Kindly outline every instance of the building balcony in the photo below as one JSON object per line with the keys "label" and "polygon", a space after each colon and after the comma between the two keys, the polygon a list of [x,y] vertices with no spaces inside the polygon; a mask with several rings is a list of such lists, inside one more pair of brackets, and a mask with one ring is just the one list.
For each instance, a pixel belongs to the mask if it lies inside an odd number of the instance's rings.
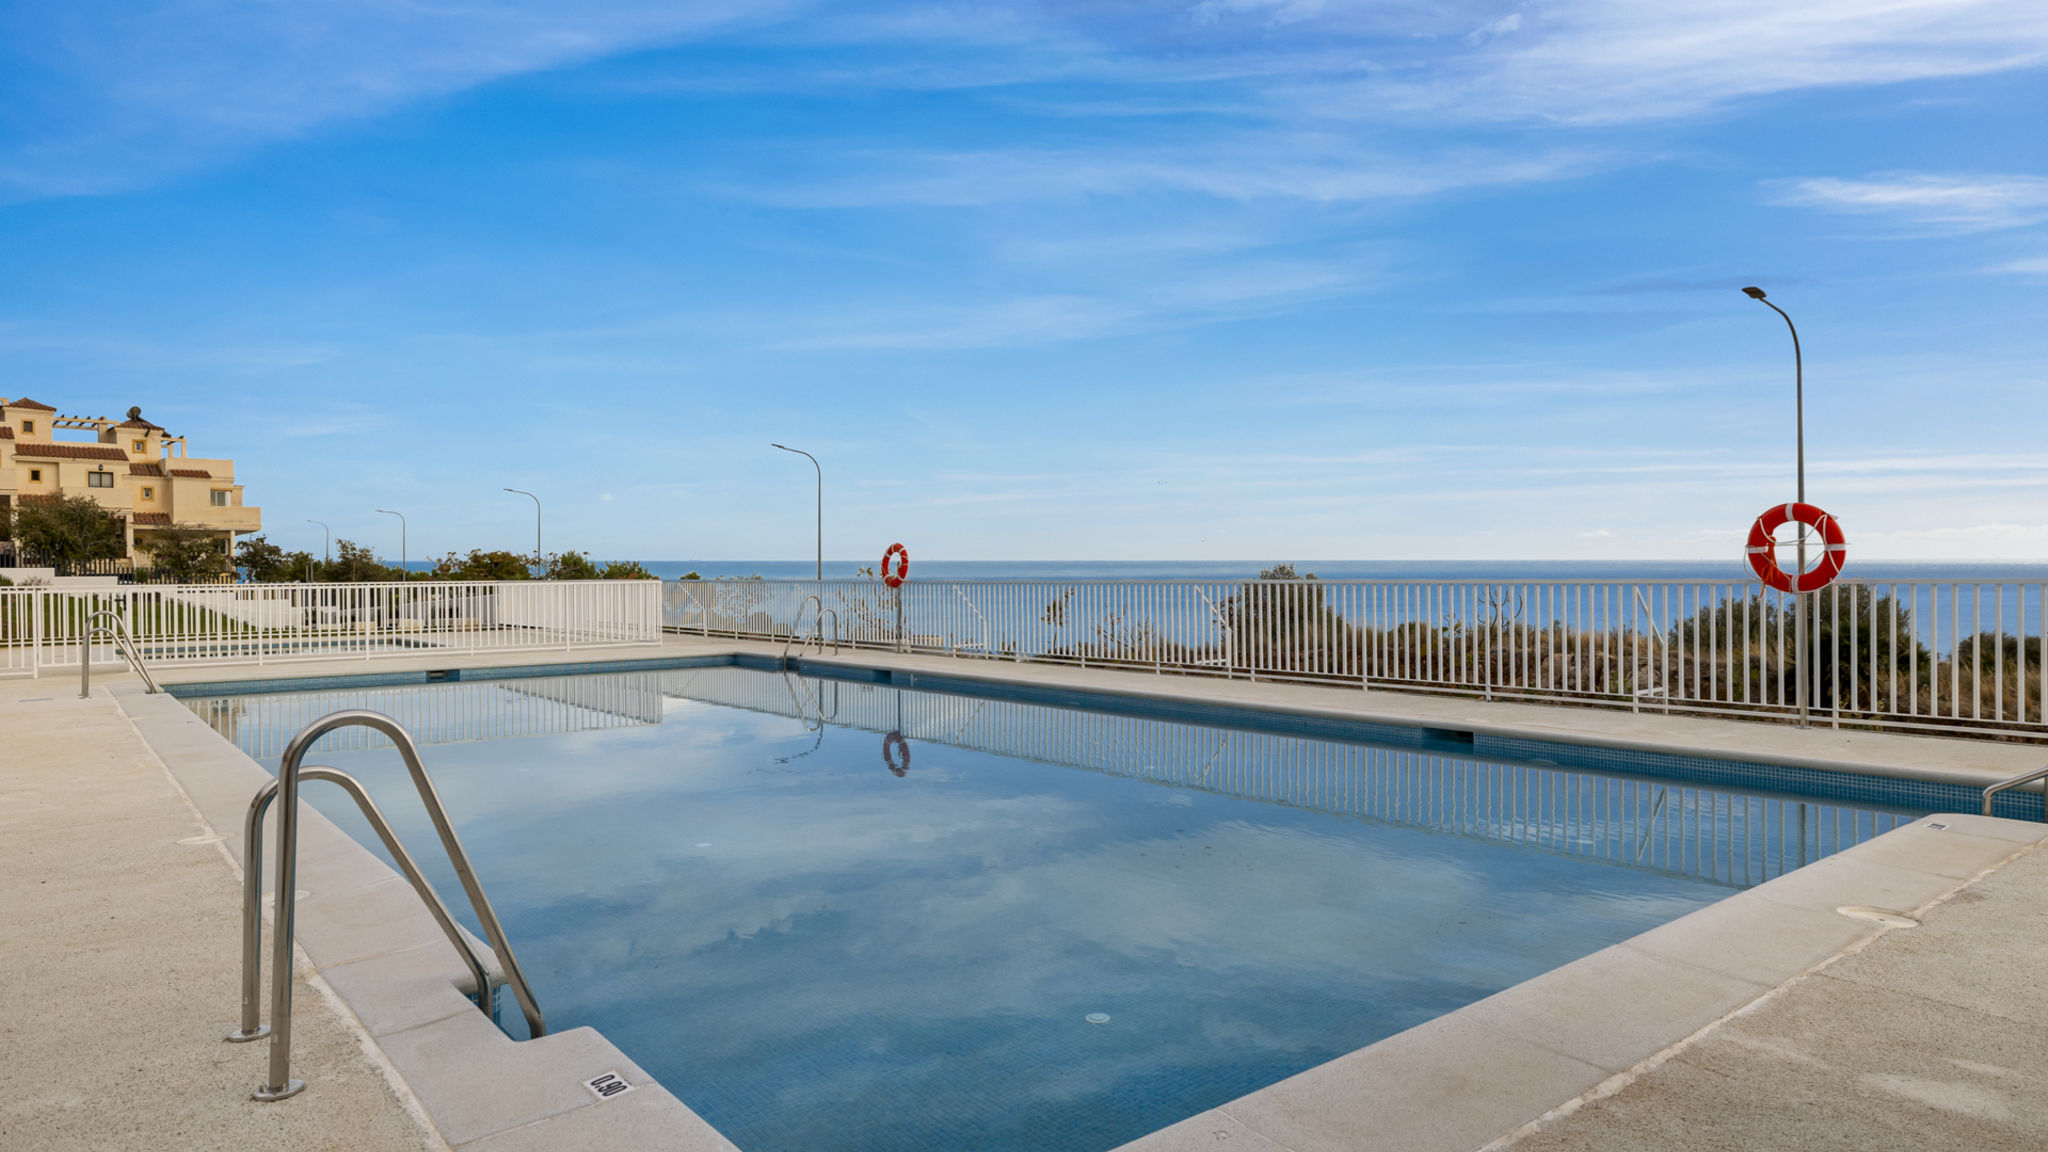
{"label": "building balcony", "polygon": [[200,505],[188,511],[180,510],[170,515],[173,523],[195,527],[244,533],[261,530],[261,507]]}

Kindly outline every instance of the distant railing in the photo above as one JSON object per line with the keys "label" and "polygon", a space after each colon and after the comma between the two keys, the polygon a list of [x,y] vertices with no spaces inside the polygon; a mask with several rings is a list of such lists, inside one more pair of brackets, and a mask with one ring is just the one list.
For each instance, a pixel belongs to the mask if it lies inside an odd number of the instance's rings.
{"label": "distant railing", "polygon": [[913,581],[894,591],[875,581],[671,581],[663,586],[665,627],[710,636],[781,640],[791,634],[802,598],[815,594],[844,621],[848,643],[908,652],[1426,692],[1708,715],[1787,717],[1796,713],[1798,678],[1805,675],[1814,724],[2048,739],[2042,672],[2048,580],[1842,581],[1808,597],[1810,632],[1803,659],[1794,632],[1793,597],[1746,581],[1617,580],[1393,581]]}
{"label": "distant railing", "polygon": [[[111,610],[125,623],[142,657],[152,666],[302,660],[652,644],[660,643],[661,595],[657,581],[442,582],[335,584],[127,585],[108,589],[0,588],[0,675],[37,675],[48,669],[77,669],[92,614]],[[89,644],[92,662],[110,662],[118,658],[103,635]]]}

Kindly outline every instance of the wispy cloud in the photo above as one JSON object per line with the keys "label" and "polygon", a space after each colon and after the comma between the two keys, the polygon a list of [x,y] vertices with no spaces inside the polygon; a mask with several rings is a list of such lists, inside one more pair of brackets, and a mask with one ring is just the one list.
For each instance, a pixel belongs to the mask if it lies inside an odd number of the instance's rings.
{"label": "wispy cloud", "polygon": [[779,343],[778,347],[816,349],[956,349],[1027,346],[1098,338],[1166,325],[1208,322],[1254,315],[1367,285],[1373,270],[1348,263],[1249,259],[1226,269],[1213,269],[1175,279],[1150,282],[1116,294],[1035,294],[967,304],[923,304],[874,309],[831,317],[828,327]]}
{"label": "wispy cloud", "polygon": [[285,4],[170,0],[139,6],[120,0],[78,0],[60,5],[22,4],[0,13],[0,45],[33,68],[0,67],[0,102],[34,110],[28,127],[0,136],[0,200],[109,191],[237,154],[246,148],[511,76],[561,67],[626,50],[776,18],[797,7],[797,0],[705,0],[688,4],[632,0],[593,5],[560,0],[298,0]]}
{"label": "wispy cloud", "polygon": [[1837,212],[1885,217],[1904,224],[1948,230],[1987,230],[2027,226],[2048,219],[2048,178],[2023,175],[1952,175],[1894,171],[1860,179],[1816,178],[1797,180],[1776,186],[1776,202]]}
{"label": "wispy cloud", "polygon": [[1021,147],[962,150],[841,146],[821,141],[798,168],[730,176],[705,183],[706,190],[733,198],[799,208],[907,206],[964,207],[1167,192],[1193,194],[1230,202],[1280,201],[1338,205],[1415,200],[1460,191],[1566,180],[1601,168],[1609,159],[1597,148],[1572,146],[1529,148],[1486,146],[1442,147],[1406,151],[1362,145],[1341,132],[1237,132],[1208,134],[1198,143],[1153,144],[1114,136],[1089,145],[1054,148]]}
{"label": "wispy cloud", "polygon": [[1526,119],[1585,124],[1618,124],[1698,114],[1747,98],[1818,88],[1861,86],[1988,73],[2048,62],[2048,26],[2034,0],[1823,0],[1791,6],[1760,0],[1716,0],[1686,5],[1643,4],[1632,0],[1581,0],[1528,8],[1509,36],[1483,36],[1475,50],[1426,68],[1367,78],[1355,92],[1362,101],[1387,101],[1404,110],[1437,112],[1484,119]]}

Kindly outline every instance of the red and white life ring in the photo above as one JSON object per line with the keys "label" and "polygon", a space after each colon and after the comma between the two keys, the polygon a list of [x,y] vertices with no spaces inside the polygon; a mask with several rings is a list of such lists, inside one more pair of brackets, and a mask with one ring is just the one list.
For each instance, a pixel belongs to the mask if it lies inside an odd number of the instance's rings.
{"label": "red and white life ring", "polygon": [[[906,777],[911,763],[911,754],[910,747],[906,739],[900,732],[893,730],[884,736],[882,747],[882,759],[892,774],[899,778]],[[897,749],[901,754],[900,763],[893,754]]]}
{"label": "red and white life ring", "polygon": [[[900,543],[892,543],[885,552],[881,568],[883,584],[893,589],[899,587],[906,581],[910,560],[907,548]],[[895,557],[900,557],[900,562],[892,572],[891,568],[891,559]]]}
{"label": "red and white life ring", "polygon": [[[1813,592],[1828,586],[1841,574],[1846,558],[1846,540],[1838,520],[1816,506],[1803,503],[1790,503],[1772,507],[1757,518],[1750,529],[1746,551],[1748,562],[1759,579],[1768,586],[1784,592]],[[1787,573],[1776,562],[1774,535],[1776,529],[1789,521],[1811,526],[1820,536],[1821,557],[1814,567],[1803,573]]]}

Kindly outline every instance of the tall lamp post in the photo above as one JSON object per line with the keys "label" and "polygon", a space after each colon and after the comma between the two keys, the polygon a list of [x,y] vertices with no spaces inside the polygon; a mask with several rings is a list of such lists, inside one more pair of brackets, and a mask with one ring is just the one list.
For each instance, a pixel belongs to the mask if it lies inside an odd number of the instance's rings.
{"label": "tall lamp post", "polygon": [[[305,522],[319,524],[323,529],[323,565],[331,564],[331,531],[325,522],[309,519]],[[309,572],[309,582],[312,574]]]}
{"label": "tall lamp post", "polygon": [[[1805,504],[1803,425],[1803,361],[1796,327],[1788,314],[1767,299],[1765,291],[1759,287],[1749,286],[1741,289],[1746,295],[1770,308],[1784,319],[1791,334],[1795,357],[1795,418],[1796,500]],[[1796,698],[1800,728],[1809,726],[1809,709],[1807,643],[1807,593],[1795,593]],[[1797,570],[1802,574],[1806,569],[1807,527],[1803,522],[1799,524],[1797,539]]]}
{"label": "tall lamp post", "polygon": [[378,513],[394,515],[401,520],[401,560],[400,571],[402,580],[409,580],[409,572],[407,568],[407,522],[403,514],[392,510],[376,509]]}
{"label": "tall lamp post", "polygon": [[772,442],[771,447],[804,456],[812,462],[817,475],[817,530],[816,579],[822,584],[822,469],[816,458],[809,453]]}
{"label": "tall lamp post", "polygon": [[535,563],[540,564],[544,563],[541,545],[541,503],[538,497],[532,493],[522,490],[508,488],[502,489],[510,493],[526,495],[534,501],[536,510],[536,542]]}

